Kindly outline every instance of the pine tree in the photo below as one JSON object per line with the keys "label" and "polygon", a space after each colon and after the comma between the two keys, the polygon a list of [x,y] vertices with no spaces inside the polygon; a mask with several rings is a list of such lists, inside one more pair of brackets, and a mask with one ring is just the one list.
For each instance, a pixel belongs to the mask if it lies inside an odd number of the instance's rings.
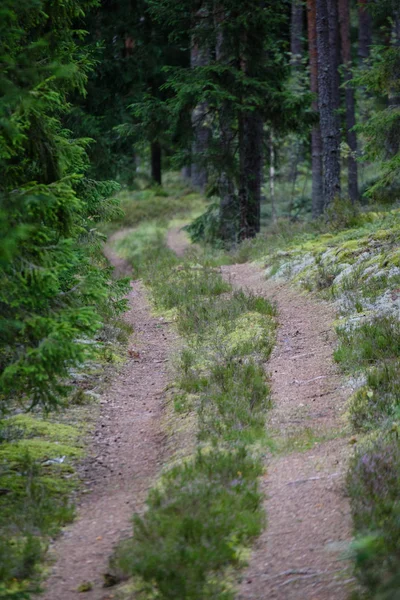
{"label": "pine tree", "polygon": [[321,133],[323,142],[323,161],[324,181],[323,192],[325,209],[332,202],[334,198],[340,196],[340,127],[338,113],[338,91],[339,87],[338,72],[338,50],[337,19],[335,23],[336,7],[336,0],[316,0],[317,41],[318,57],[318,97]]}
{"label": "pine tree", "polygon": [[[311,136],[311,155],[312,185],[312,213],[314,218],[322,214],[324,205],[323,198],[323,173],[322,156],[323,150],[320,124],[318,120],[313,126]],[[317,39],[316,16],[316,0],[307,0],[308,20],[308,37],[310,70],[310,88],[313,95],[312,108],[319,118],[318,110],[318,60]]]}
{"label": "pine tree", "polygon": [[[197,189],[204,192],[207,181],[207,168],[206,159],[211,132],[207,120],[208,106],[206,102],[201,102],[196,106],[192,112],[193,141],[192,148],[192,156],[191,177],[192,185]],[[191,66],[193,68],[205,66],[209,63],[211,54],[210,44],[206,34],[208,27],[207,20],[212,18],[208,11],[208,7],[202,5],[196,10],[194,10],[192,27],[193,31],[190,50]]]}
{"label": "pine tree", "polygon": [[348,191],[349,197],[352,203],[357,202],[359,196],[358,189],[357,143],[357,137],[355,129],[356,121],[355,92],[354,88],[351,84],[352,78],[351,63],[352,65],[351,53],[350,30],[350,7],[349,0],[339,0],[339,12],[341,43],[342,57],[344,69],[343,69],[345,88],[345,110],[346,132],[347,141],[350,151],[347,161],[348,171]]}
{"label": "pine tree", "polygon": [[1,36],[2,71],[0,77],[0,162],[2,174],[0,193],[1,236],[0,245],[0,412],[6,412],[10,404],[18,401],[25,407],[40,405],[47,409],[54,407],[67,390],[64,383],[72,366],[80,363],[93,353],[94,346],[90,342],[102,325],[105,315],[122,308],[120,300],[121,288],[110,284],[110,272],[101,256],[101,237],[96,228],[96,222],[104,219],[116,209],[113,202],[105,199],[116,187],[106,182],[99,184],[85,177],[87,165],[86,148],[88,140],[75,138],[62,124],[62,119],[70,109],[68,98],[72,91],[83,91],[91,63],[87,53],[79,42],[81,33],[73,26],[94,3],[90,0],[84,3],[72,0],[66,5],[42,0],[24,0],[17,4],[10,0],[4,0],[2,7]]}
{"label": "pine tree", "polygon": [[370,47],[372,44],[372,20],[368,8],[369,0],[359,0],[358,5],[358,55],[361,63],[368,59],[370,52]]}

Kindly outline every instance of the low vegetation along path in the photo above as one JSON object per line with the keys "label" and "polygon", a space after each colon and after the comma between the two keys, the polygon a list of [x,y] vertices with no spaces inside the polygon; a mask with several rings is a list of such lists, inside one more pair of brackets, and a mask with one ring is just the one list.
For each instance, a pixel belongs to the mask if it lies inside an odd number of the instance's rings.
{"label": "low vegetation along path", "polygon": [[[266,462],[267,468],[262,482],[268,525],[256,544],[238,592],[238,600],[262,599],[297,600],[346,600],[352,580],[347,577],[344,551],[350,538],[349,508],[343,492],[343,478],[349,441],[340,433],[343,426],[340,421],[346,394],[332,359],[334,339],[332,324],[335,315],[329,306],[299,293],[285,284],[272,284],[266,281],[261,269],[244,264],[222,267],[223,274],[234,285],[269,297],[277,303],[280,323],[277,345],[268,364],[271,376],[274,405],[268,426],[275,439],[276,451]],[[90,493],[82,495],[77,519],[56,543],[54,549],[57,560],[47,585],[45,600],[72,600],[79,596],[79,585],[91,581],[92,588],[84,597],[98,600],[111,597],[102,586],[109,558],[116,543],[131,532],[130,517],[134,511],[142,512],[147,491],[157,476],[165,451],[162,427],[164,389],[167,383],[167,361],[175,344],[174,333],[161,321],[151,316],[145,293],[140,282],[132,282],[126,319],[134,328],[129,351],[129,360],[115,379],[101,407],[90,458],[85,465],[85,482]],[[169,246],[181,255],[185,243],[175,230],[168,237]],[[108,249],[108,256],[122,274],[126,266]]]}
{"label": "low vegetation along path", "polygon": [[266,500],[267,527],[255,546],[249,567],[244,575],[238,596],[239,600],[252,599],[306,600],[344,599],[348,597],[350,581],[346,576],[346,565],[343,558],[350,536],[349,507],[343,491],[343,478],[349,441],[339,434],[343,426],[340,422],[345,393],[332,358],[334,339],[332,324],[335,315],[329,305],[316,301],[285,284],[279,285],[267,282],[261,270],[249,264],[222,267],[224,274],[234,286],[250,290],[276,301],[278,309],[279,327],[277,344],[268,365],[271,376],[273,403],[269,425],[274,435],[278,452],[267,464],[266,473],[262,482]]}
{"label": "low vegetation along path", "polygon": [[[101,411],[96,428],[90,457],[84,466],[84,478],[87,494],[82,495],[76,520],[64,533],[56,543],[53,550],[57,560],[46,586],[45,600],[72,600],[79,597],[98,600],[110,597],[110,592],[103,588],[104,576],[108,569],[108,561],[116,543],[131,532],[130,520],[133,512],[142,512],[148,489],[156,477],[162,462],[164,445],[161,424],[164,391],[167,381],[167,358],[174,343],[174,335],[162,321],[152,317],[144,289],[140,282],[136,281],[131,284],[128,313],[124,317],[134,329],[130,340],[128,361],[116,376],[101,404]],[[107,255],[119,271],[127,273],[126,266],[107,248]],[[78,590],[86,582],[92,583],[92,589],[81,595]]]}

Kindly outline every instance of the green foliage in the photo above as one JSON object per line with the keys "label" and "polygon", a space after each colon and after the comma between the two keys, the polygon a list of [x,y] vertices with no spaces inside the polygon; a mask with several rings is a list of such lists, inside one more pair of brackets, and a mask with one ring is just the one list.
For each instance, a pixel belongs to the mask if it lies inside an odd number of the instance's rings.
{"label": "green foliage", "polygon": [[400,539],[400,520],[399,505],[400,483],[400,447],[398,436],[382,436],[359,449],[351,462],[347,485],[350,496],[352,513],[356,532],[359,536],[354,546],[355,559],[357,572],[361,581],[373,598],[395,598],[398,590],[398,573],[400,565],[399,549]]}
{"label": "green foliage", "polygon": [[373,46],[370,63],[368,69],[362,69],[355,79],[355,83],[374,95],[380,105],[370,115],[366,123],[358,125],[357,129],[364,133],[367,141],[365,149],[365,159],[371,161],[377,161],[381,169],[379,177],[367,191],[367,195],[378,202],[382,197],[392,201],[399,199],[400,181],[400,149],[398,141],[400,130],[400,107],[398,99],[400,95],[400,49],[399,40],[394,40],[392,45]]}
{"label": "green foliage", "polygon": [[69,497],[76,484],[72,461],[82,453],[78,443],[79,430],[71,426],[54,424],[28,415],[20,415],[0,422],[0,597],[9,599],[16,598],[30,598],[30,593],[37,589],[40,572],[38,566],[47,551],[47,540],[58,532],[59,528],[70,522],[74,515],[74,509]]}
{"label": "green foliage", "polygon": [[220,221],[219,216],[219,206],[217,202],[213,202],[207,209],[206,211],[195,219],[188,225],[185,228],[189,235],[192,242],[195,243],[206,243],[215,246],[219,246],[221,242],[219,238]]}
{"label": "green foliage", "polygon": [[363,323],[353,330],[339,328],[338,332],[341,340],[341,344],[335,352],[335,357],[338,362],[342,363],[345,368],[365,366],[372,365],[377,363],[400,355],[400,324],[398,320],[387,316],[377,317],[372,321]]}
{"label": "green foliage", "polygon": [[400,386],[399,363],[397,359],[392,362],[385,361],[377,367],[373,368],[368,371],[366,384],[355,393],[351,400],[349,408],[349,412],[352,424],[355,430],[360,431],[366,431],[375,429],[379,425],[392,426],[397,420],[400,414]]}
{"label": "green foliage", "polygon": [[112,318],[125,306],[121,299],[124,289],[119,283],[110,285],[110,272],[101,256],[102,239],[95,224],[116,214],[115,200],[106,199],[116,190],[114,183],[97,183],[85,177],[87,140],[74,138],[63,126],[62,119],[69,112],[68,96],[73,91],[83,92],[91,62],[79,41],[83,33],[74,28],[75,23],[94,2],[71,2],[64,6],[44,1],[27,0],[21,3],[5,2],[1,21],[2,55],[3,66],[0,84],[3,93],[0,103],[0,164],[2,171],[0,198],[1,227],[6,236],[1,239],[0,302],[1,321],[0,328],[0,410],[5,412],[13,401],[28,407],[40,404],[47,409],[55,406],[68,389],[65,383],[71,366],[80,364],[95,351],[95,346],[89,342],[101,328],[104,320]]}
{"label": "green foliage", "polygon": [[247,454],[243,448],[229,453],[213,450],[209,453],[199,452],[193,461],[173,468],[161,479],[159,487],[151,491],[148,500],[148,509],[144,517],[134,516],[134,538],[121,546],[117,554],[118,566],[130,574],[140,577],[143,581],[142,589],[146,596],[169,599],[184,598],[196,600],[213,598],[230,599],[234,596],[227,586],[223,576],[227,567],[240,564],[238,546],[248,543],[250,539],[259,534],[262,526],[262,517],[260,511],[261,498],[256,481],[262,470],[260,464]]}

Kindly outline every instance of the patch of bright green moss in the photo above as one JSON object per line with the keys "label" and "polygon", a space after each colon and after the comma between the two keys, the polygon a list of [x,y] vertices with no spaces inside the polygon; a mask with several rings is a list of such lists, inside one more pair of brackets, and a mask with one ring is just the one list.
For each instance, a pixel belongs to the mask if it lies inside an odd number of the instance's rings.
{"label": "patch of bright green moss", "polygon": [[231,355],[241,356],[250,352],[262,352],[269,356],[275,340],[274,334],[276,326],[273,318],[268,315],[264,315],[256,312],[248,312],[235,320],[235,328],[227,334],[225,339],[227,349]]}
{"label": "patch of bright green moss", "polygon": [[63,457],[76,458],[80,457],[83,452],[81,448],[49,441],[37,439],[23,439],[15,442],[4,444],[0,447],[0,461],[5,461],[11,468],[20,463],[22,459],[27,453],[36,461],[43,461],[52,460]]}
{"label": "patch of bright green moss", "polygon": [[26,414],[21,414],[12,417],[7,420],[7,425],[18,427],[23,429],[24,433],[24,437],[36,437],[45,438],[49,441],[68,444],[76,444],[82,432],[76,427],[56,423]]}

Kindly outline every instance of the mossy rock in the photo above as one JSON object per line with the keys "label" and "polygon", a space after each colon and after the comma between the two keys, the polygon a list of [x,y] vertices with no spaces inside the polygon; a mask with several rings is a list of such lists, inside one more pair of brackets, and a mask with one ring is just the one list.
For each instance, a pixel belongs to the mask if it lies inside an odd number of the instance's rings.
{"label": "mossy rock", "polygon": [[[70,458],[79,458],[83,453],[82,449],[69,445],[37,439],[24,439],[5,444],[0,448],[0,461],[5,461],[10,468],[16,468],[23,460],[28,453],[34,461],[38,461],[42,463],[53,460],[64,456]],[[64,464],[60,463],[59,466],[64,468]]]}
{"label": "mossy rock", "polygon": [[36,437],[45,438],[49,441],[68,444],[76,444],[82,433],[77,427],[56,423],[26,414],[20,414],[7,419],[6,424],[20,428],[24,431],[24,437]]}

